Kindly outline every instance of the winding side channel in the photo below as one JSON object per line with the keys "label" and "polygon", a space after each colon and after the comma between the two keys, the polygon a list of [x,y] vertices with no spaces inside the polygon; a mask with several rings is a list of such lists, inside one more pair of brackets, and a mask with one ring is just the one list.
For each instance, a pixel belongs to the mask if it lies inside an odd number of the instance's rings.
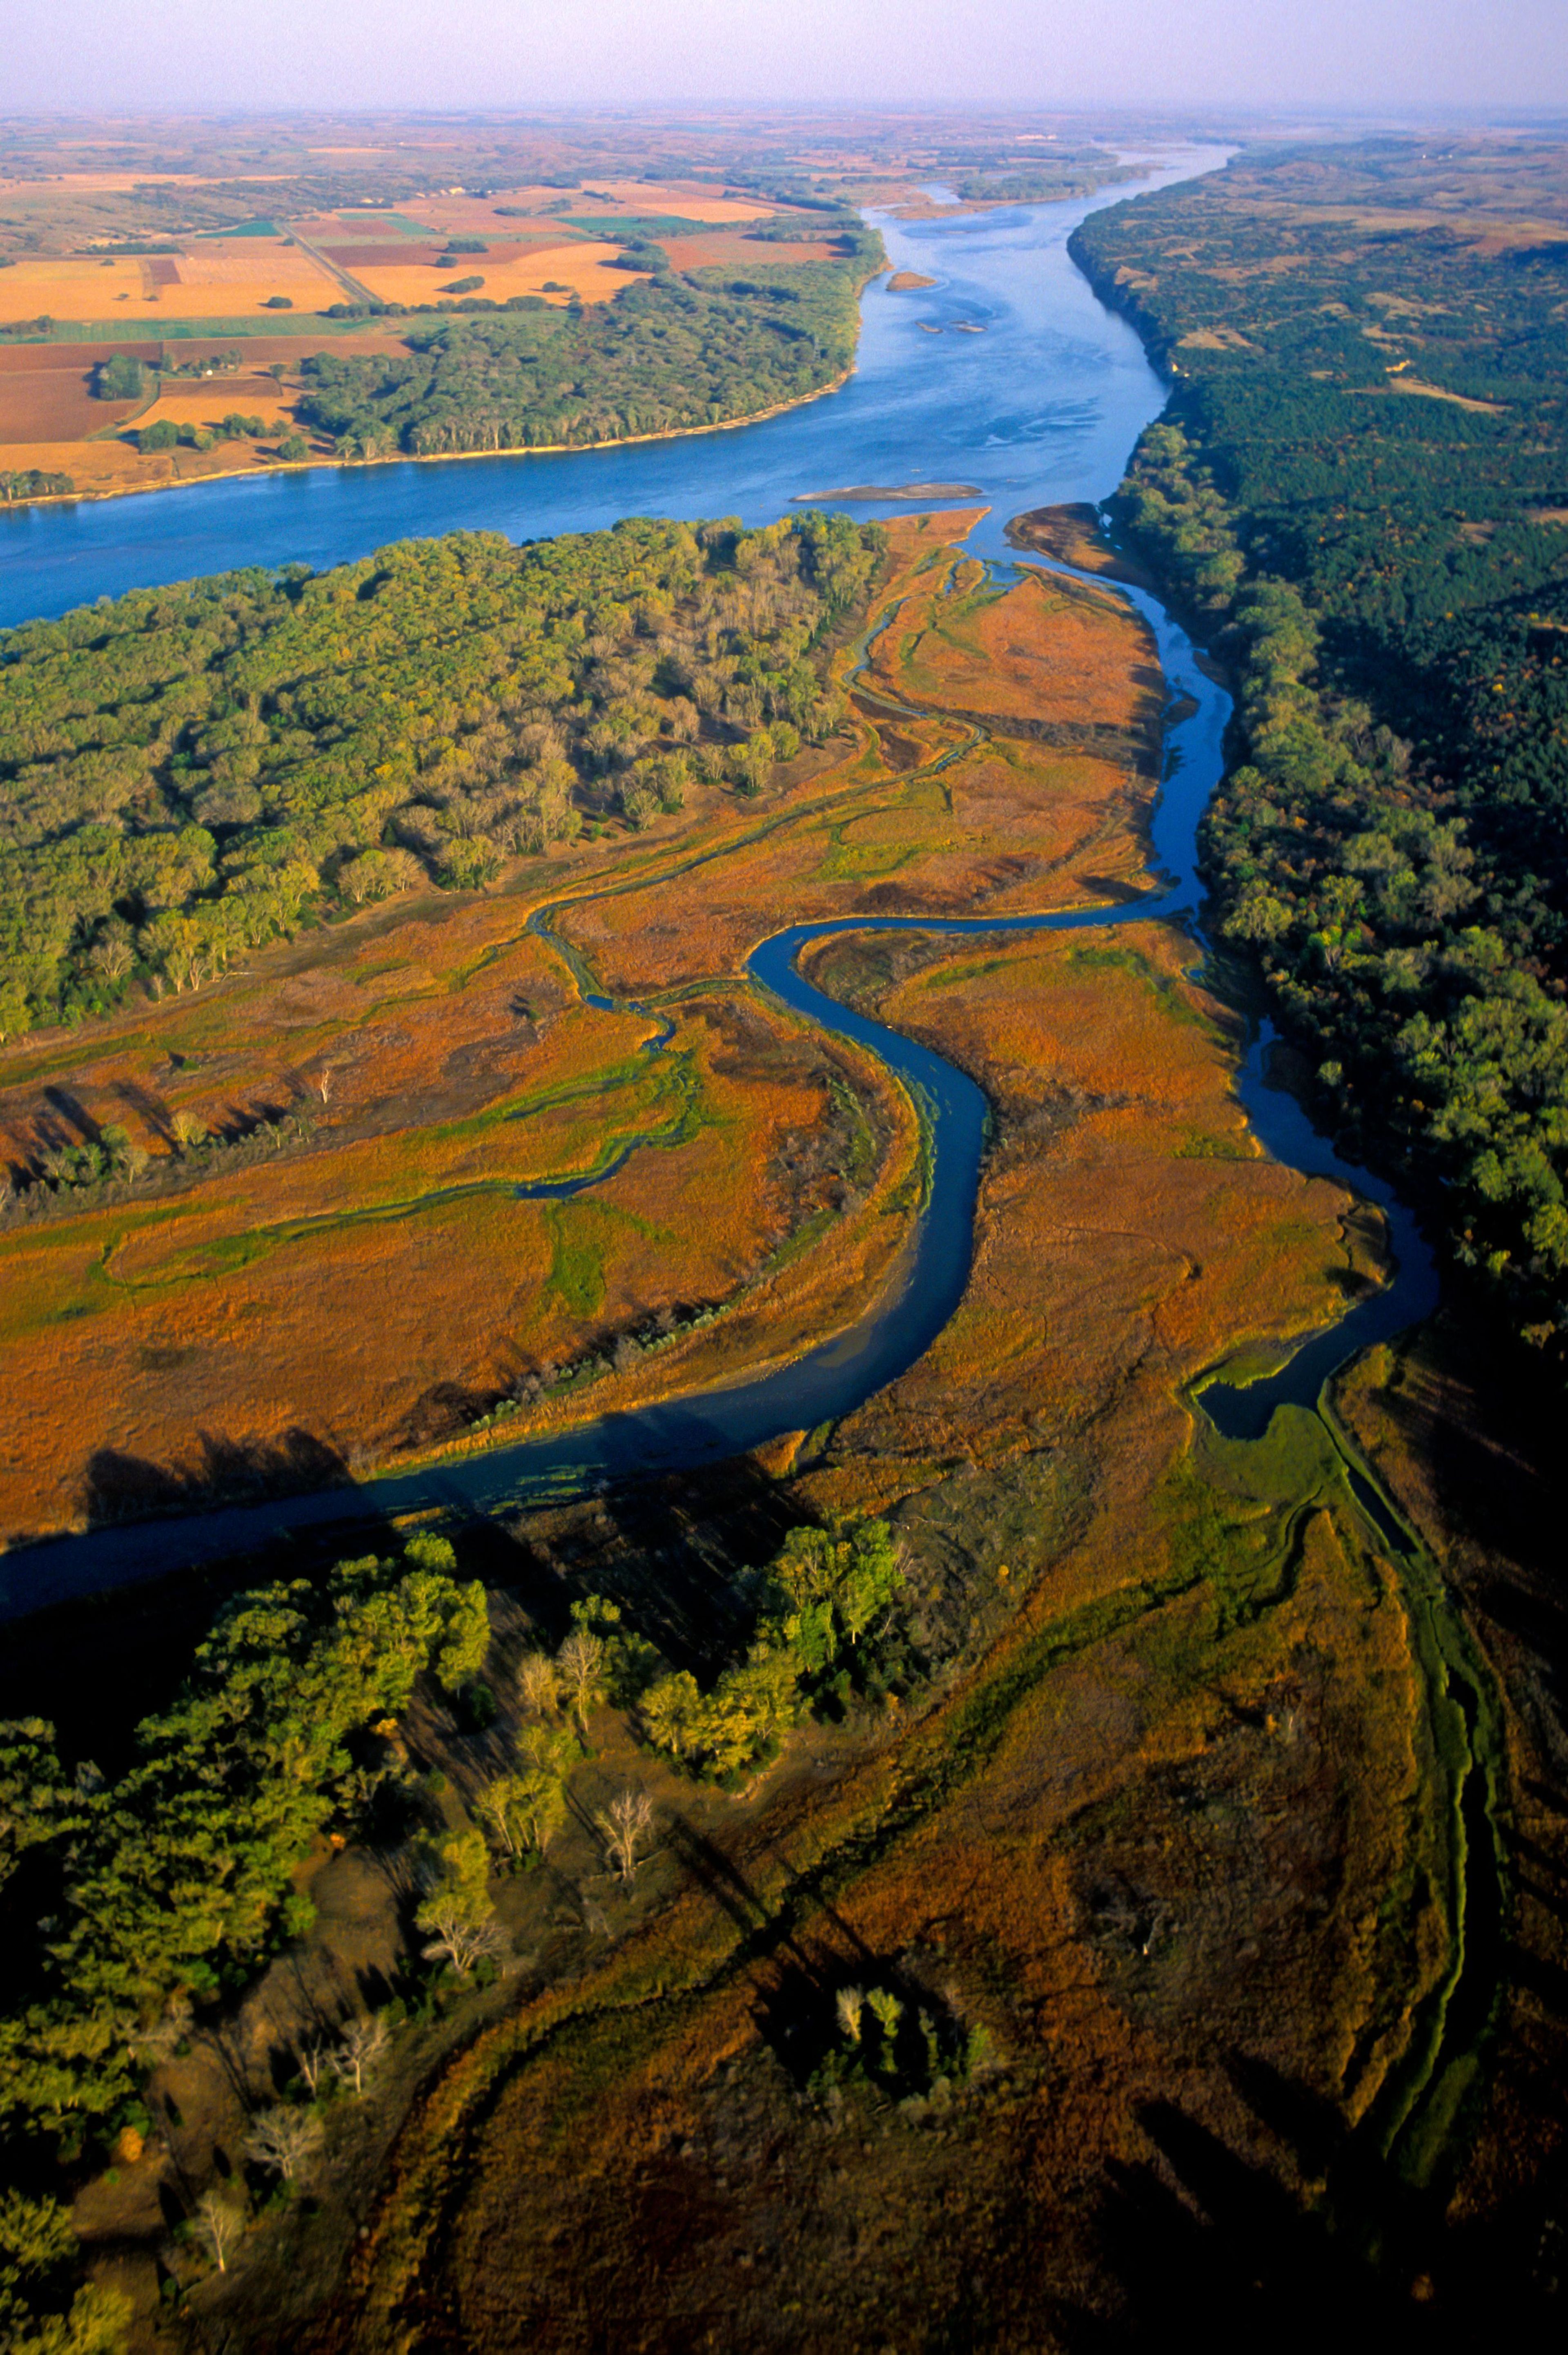
{"label": "winding side channel", "polygon": [[[929,1138],[927,1197],[891,1285],[854,1325],[790,1359],[727,1383],[471,1456],[329,1489],[145,1523],[111,1526],[16,1549],[0,1558],[0,1618],[238,1554],[286,1533],[430,1508],[492,1513],[570,1494],[599,1482],[706,1464],[752,1449],[787,1432],[815,1429],[844,1416],[916,1362],[959,1306],[968,1278],[989,1107],[979,1087],[940,1056],[820,992],[800,975],[799,958],[812,943],[848,932],[904,932],[959,936],[1097,929],[1156,921],[1183,922],[1199,943],[1195,837],[1200,815],[1220,775],[1230,698],[1201,669],[1189,639],[1153,597],[1126,589],[1155,634],[1172,705],[1184,713],[1168,730],[1164,779],[1151,825],[1159,885],[1142,899],[1117,908],[960,919],[853,915],[788,927],[762,942],[747,960],[747,975],[800,1014],[875,1054],[921,1104]],[[1255,1132],[1276,1157],[1306,1173],[1332,1178],[1378,1202],[1388,1216],[1397,1266],[1393,1281],[1299,1348],[1276,1374],[1239,1390],[1213,1382],[1202,1394],[1202,1405],[1229,1436],[1257,1436],[1281,1401],[1312,1405],[1326,1377],[1352,1353],[1429,1314],[1437,1295],[1434,1264],[1411,1216],[1383,1183],[1341,1162],[1292,1097],[1266,1084],[1266,1025],[1237,1082]],[[526,1190],[565,1194],[604,1180],[605,1170]],[[534,919],[547,932],[551,909]]]}

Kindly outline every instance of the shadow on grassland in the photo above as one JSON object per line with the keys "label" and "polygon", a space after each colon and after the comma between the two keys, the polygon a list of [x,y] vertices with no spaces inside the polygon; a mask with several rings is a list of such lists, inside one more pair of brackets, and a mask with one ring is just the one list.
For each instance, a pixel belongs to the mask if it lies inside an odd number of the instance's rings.
{"label": "shadow on grassland", "polygon": [[1138,2120],[1156,2156],[1109,2168],[1098,2222],[1103,2261],[1120,2298],[1120,2314],[1109,2320],[1062,2307],[1054,2318],[1071,2355],[1117,2355],[1155,2345],[1267,2346],[1277,2355],[1318,2355],[1333,2344],[1396,2346],[1417,2355],[1454,2355],[1486,2344],[1498,2323],[1499,2295],[1513,2314],[1519,2344],[1544,2339],[1557,2307],[1555,2268],[1542,2264],[1551,2235],[1552,2196],[1542,2184],[1479,2225],[1453,2224],[1446,2214],[1449,2186],[1423,2190],[1404,2179],[1365,2127],[1349,2127],[1334,2105],[1259,2062],[1234,2056],[1227,2072],[1259,2127],[1291,2161],[1298,2190],[1167,2101],[1144,2105]]}
{"label": "shadow on grassland", "polygon": [[90,1526],[94,1527],[228,1505],[265,1497],[354,1486],[348,1465],[334,1446],[302,1427],[294,1427],[275,1442],[235,1440],[207,1433],[199,1433],[196,1460],[177,1466],[163,1465],[122,1450],[101,1449],[90,1458],[81,1500]]}

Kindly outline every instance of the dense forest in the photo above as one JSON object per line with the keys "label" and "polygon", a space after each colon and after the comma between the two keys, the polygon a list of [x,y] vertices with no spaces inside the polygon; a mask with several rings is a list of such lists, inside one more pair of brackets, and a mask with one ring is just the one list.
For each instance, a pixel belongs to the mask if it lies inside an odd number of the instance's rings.
{"label": "dense forest", "polygon": [[857,341],[859,290],[883,260],[879,237],[835,216],[838,259],[801,263],[772,259],[761,236],[755,273],[673,271],[662,246],[641,233],[627,242],[621,258],[630,271],[652,271],[609,304],[554,309],[527,296],[504,308],[471,297],[460,312],[407,330],[408,357],[361,358],[322,355],[304,362],[301,421],[331,437],[345,455],[429,454],[588,443],[719,425],[822,390],[850,368]]}
{"label": "dense forest", "polygon": [[842,723],[844,702],[824,681],[826,639],[869,591],[884,542],[880,527],[813,513],[751,533],[732,519],[695,526],[642,520],[520,548],[492,533],[400,544],[332,571],[238,572],[126,596],[0,634],[0,1036],[110,1009],[133,988],[183,989],[254,943],[291,932],[323,904],[356,904],[423,884],[477,889],[495,879],[505,861],[607,822],[636,828],[680,804],[694,779],[756,794],[774,767]]}
{"label": "dense forest", "polygon": [[[1353,1151],[1402,1164],[1458,1259],[1500,1296],[1517,1330],[1562,1354],[1568,1333],[1568,242],[1550,230],[1413,210],[1439,182],[1487,193],[1484,156],[1419,165],[1393,144],[1242,160],[1222,175],[1095,216],[1075,233],[1075,250],[1104,294],[1129,313],[1174,380],[1165,418],[1144,436],[1118,506],[1121,522],[1238,673],[1243,754],[1212,805],[1203,846],[1221,931],[1258,963],[1291,1035],[1308,1050],[1323,1105]],[[1500,176],[1535,187],[1533,157],[1508,155]]]}

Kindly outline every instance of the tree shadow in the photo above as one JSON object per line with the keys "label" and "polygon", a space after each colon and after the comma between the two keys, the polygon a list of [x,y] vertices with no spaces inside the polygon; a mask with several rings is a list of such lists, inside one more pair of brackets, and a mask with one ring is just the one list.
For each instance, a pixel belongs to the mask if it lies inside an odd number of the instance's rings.
{"label": "tree shadow", "polygon": [[114,1083],[114,1093],[122,1103],[136,1114],[145,1125],[168,1146],[174,1143],[169,1109],[165,1102],[140,1082],[131,1078],[122,1078]]}
{"label": "tree shadow", "polygon": [[1109,2166],[1098,2219],[1099,2249],[1120,2307],[1111,2318],[1062,2304],[1053,2314],[1063,2344],[1075,2355],[1118,2355],[1120,2350],[1189,2340],[1218,2348],[1264,2343],[1285,2355],[1317,2355],[1333,2339],[1446,2354],[1486,2344],[1505,2293],[1516,2325],[1548,2321],[1551,2284],[1543,2288],[1534,2259],[1554,2194],[1540,2184],[1482,2224],[1456,2225],[1447,2219],[1446,2188],[1413,2184],[1383,2153],[1371,2124],[1348,2125],[1334,2105],[1262,2062],[1233,2054],[1226,2073],[1282,2164],[1240,2151],[1167,2100],[1144,2105],[1137,2119],[1156,2157]]}
{"label": "tree shadow", "polygon": [[477,1522],[466,1535],[465,1557],[486,1583],[514,1593],[531,1624],[532,1639],[555,1646],[570,1629],[570,1604],[589,1592],[601,1594],[620,1607],[625,1626],[650,1639],[671,1664],[706,1679],[733,1659],[752,1622],[743,1574],[770,1561],[802,1515],[786,1493],[748,1458],[739,1458],[689,1472],[626,1478],[573,1504],[520,1511],[505,1521]]}
{"label": "tree shadow", "polygon": [[55,1114],[75,1132],[74,1141],[95,1146],[101,1143],[101,1130],[98,1123],[76,1097],[59,1085],[48,1085],[43,1090],[44,1098]]}
{"label": "tree shadow", "polygon": [[239,1441],[207,1433],[198,1434],[199,1456],[194,1463],[170,1467],[115,1448],[100,1450],[90,1459],[82,1499],[91,1527],[273,1496],[354,1485],[348,1466],[335,1447],[302,1427],[294,1427],[276,1442]]}

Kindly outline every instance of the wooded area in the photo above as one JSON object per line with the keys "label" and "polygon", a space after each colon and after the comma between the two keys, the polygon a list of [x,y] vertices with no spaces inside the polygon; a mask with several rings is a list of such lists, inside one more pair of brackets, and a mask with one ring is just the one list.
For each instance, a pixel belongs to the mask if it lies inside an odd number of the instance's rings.
{"label": "wooded area", "polygon": [[[62,1757],[53,1727],[37,1717],[0,1722],[0,1875],[15,1925],[0,2005],[0,2123],[6,2156],[0,2192],[0,2339],[18,2355],[108,2355],[121,2344],[125,2306],[118,2292],[79,2284],[79,2249],[59,2199],[60,2167],[131,2139],[138,2155],[153,2118],[142,2096],[149,2075],[253,1982],[271,1956],[309,1934],[315,1913],[296,1875],[329,1828],[407,1859],[407,1914],[428,1940],[406,1975],[413,1991],[493,1977],[507,1950],[490,1891],[493,1875],[535,1868],[567,1821],[567,1776],[585,1759],[589,1714],[608,1704],[636,1712],[641,1743],[732,1789],[778,1753],[783,1732],[808,1712],[840,1717],[850,1701],[911,1690],[925,1667],[904,1620],[902,1557],[885,1521],[793,1529],[772,1564],[738,1581],[733,1616],[741,1648],[704,1690],[600,1594],[579,1597],[556,1652],[525,1651],[514,1672],[522,1716],[512,1768],[493,1768],[455,1830],[435,1801],[447,1778],[417,1773],[400,1727],[420,1679],[472,1730],[496,1721],[496,1696],[481,1678],[492,1644],[485,1587],[458,1580],[452,1546],[431,1533],[411,1538],[397,1559],[368,1557],[238,1593],[220,1611],[171,1706],[137,1724],[122,1772]],[[401,1998],[350,2023],[334,2053],[321,2038],[302,2049],[285,2098],[254,2115],[245,2156],[288,2188],[310,2168],[333,2084],[359,2096],[408,2008]],[[635,1880],[654,1814],[646,1792],[628,1784],[599,1818],[607,1861],[627,1885]],[[195,2217],[196,2239],[220,2266],[252,2221],[242,2178],[209,2193]]]}
{"label": "wooded area", "polygon": [[[1568,242],[1549,229],[1508,232],[1486,218],[1388,218],[1383,145],[1245,159],[1220,176],[1091,218],[1074,246],[1101,293],[1129,314],[1176,381],[1165,419],[1144,436],[1118,510],[1133,538],[1239,671],[1245,754],[1211,805],[1203,847],[1223,933],[1255,956],[1290,1033],[1310,1053],[1323,1107],[1352,1153],[1403,1164],[1457,1260],[1499,1293],[1517,1330],[1561,1354],[1568,1329]],[[1463,173],[1449,155],[1419,168],[1401,147],[1397,183],[1404,206]]]}
{"label": "wooded area", "polygon": [[751,534],[732,519],[695,527],[642,520],[519,549],[494,533],[400,544],[332,571],[239,572],[131,595],[0,635],[0,1036],[109,1010],[135,987],[183,989],[216,973],[238,952],[291,931],[322,905],[358,904],[420,885],[481,889],[512,858],[576,835],[587,819],[641,826],[658,808],[676,809],[694,775],[755,794],[778,762],[841,724],[843,700],[823,684],[824,640],[869,591],[884,540],[880,527],[810,513]]}
{"label": "wooded area", "polygon": [[301,421],[332,436],[346,455],[430,454],[582,444],[713,426],[808,396],[834,382],[852,363],[857,338],[859,290],[882,260],[880,238],[851,220],[833,222],[842,260],[789,264],[760,250],[755,277],[712,270],[673,272],[661,247],[641,237],[628,243],[621,258],[628,270],[652,272],[608,304],[556,309],[525,300],[504,310],[471,296],[457,316],[408,329],[411,357],[346,358],[324,355],[305,362]]}

